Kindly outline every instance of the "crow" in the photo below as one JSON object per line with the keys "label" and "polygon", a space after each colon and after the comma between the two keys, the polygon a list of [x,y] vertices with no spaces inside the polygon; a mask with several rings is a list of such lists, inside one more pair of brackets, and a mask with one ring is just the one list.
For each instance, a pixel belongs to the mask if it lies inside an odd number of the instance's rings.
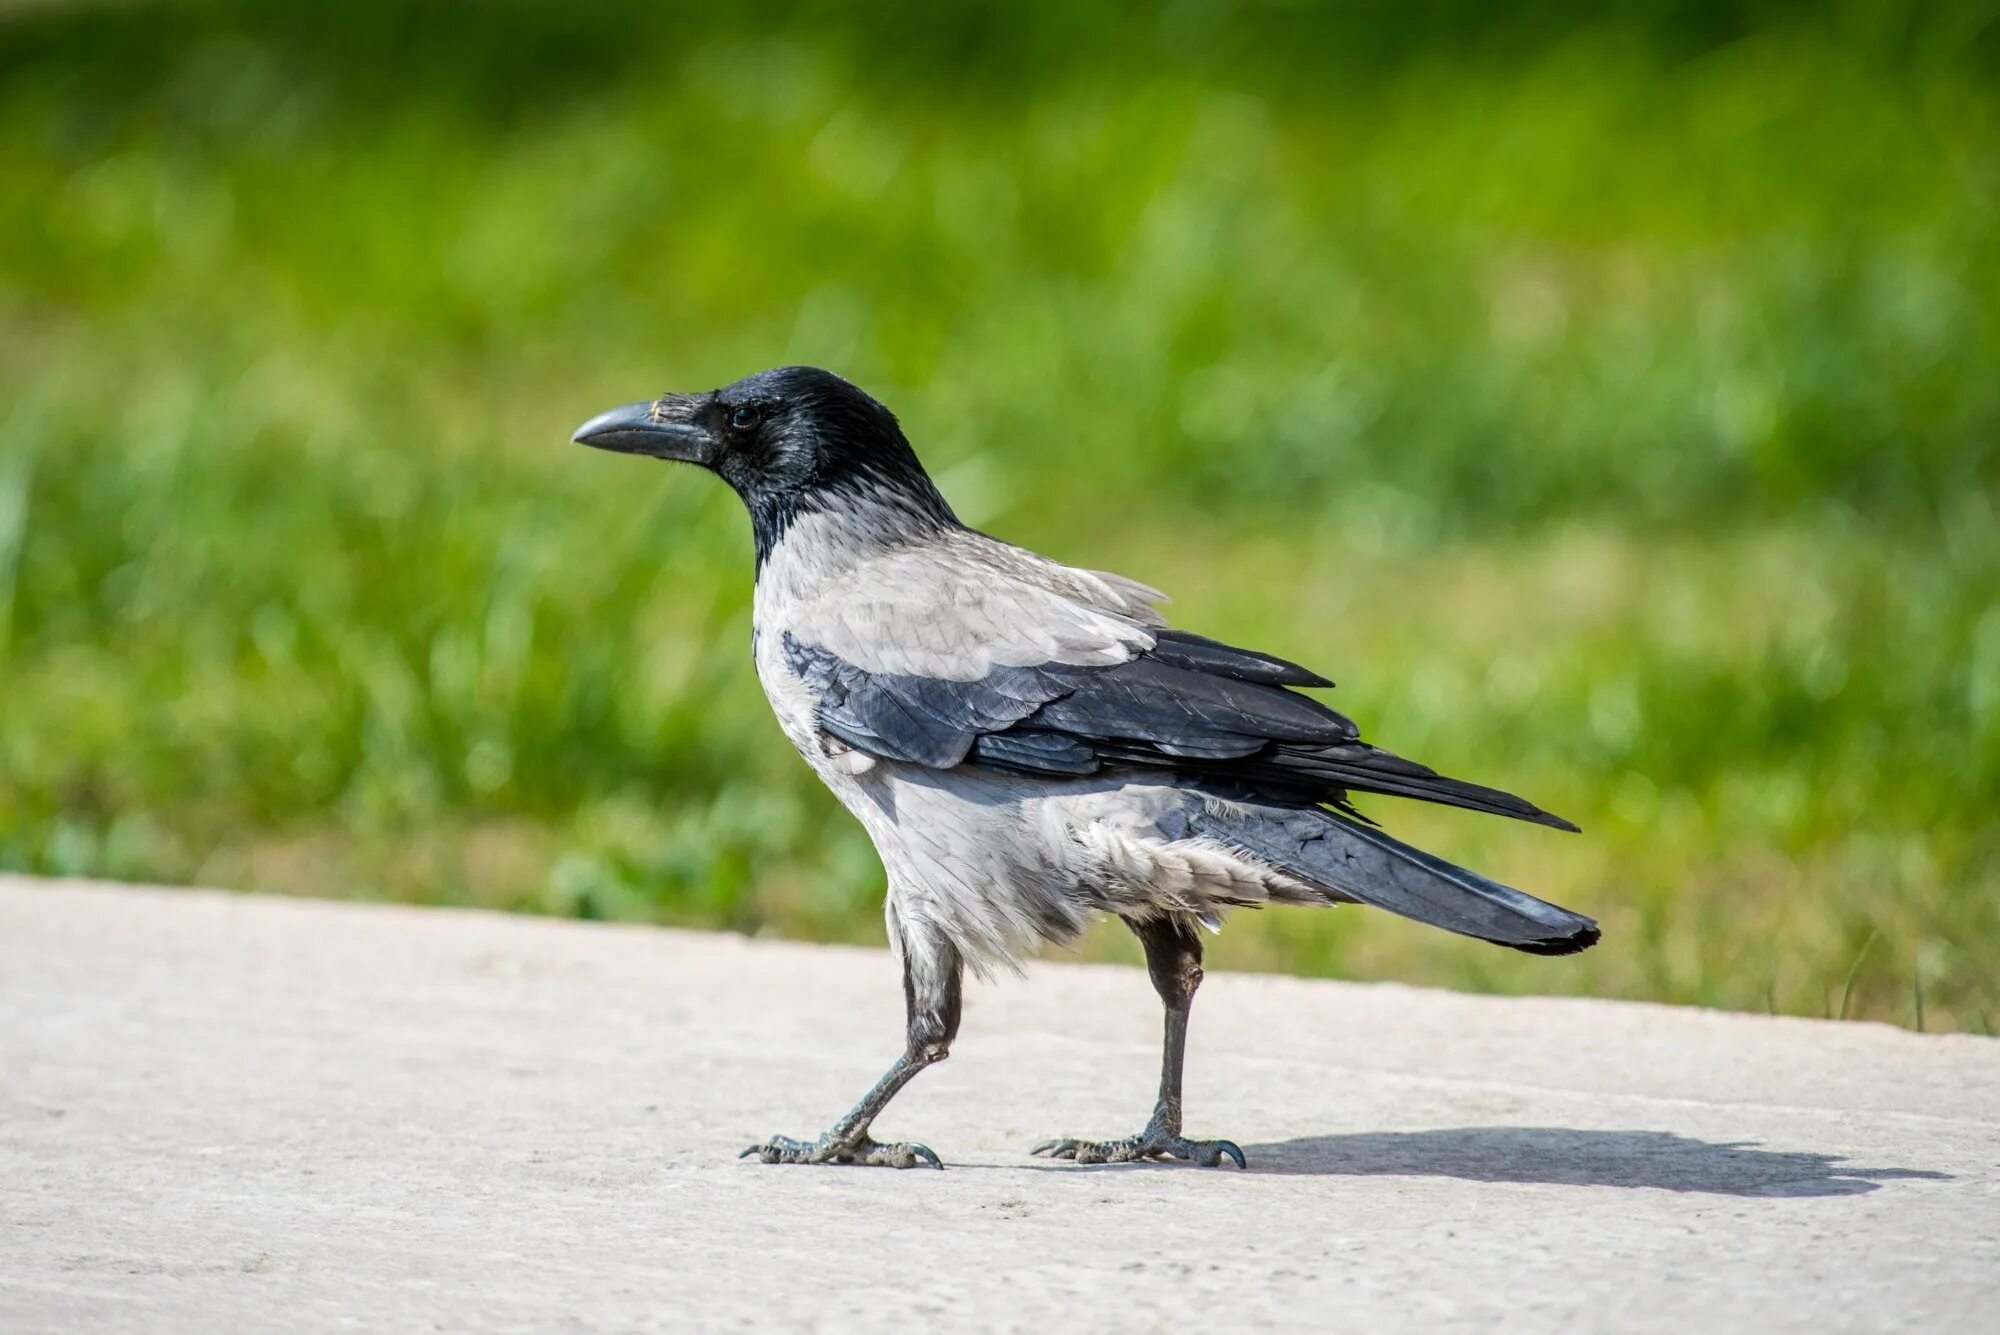
{"label": "crow", "polygon": [[1569,955],[1598,941],[1597,923],[1397,841],[1352,807],[1355,792],[1420,799],[1574,831],[1577,827],[1512,794],[1453,779],[1364,742],[1352,720],[1296,690],[1332,684],[1298,664],[1167,626],[1160,591],[1118,575],[1067,566],[966,527],[930,479],[889,409],[826,370],[788,366],[706,393],[674,394],[602,413],[575,431],[576,443],[697,465],[721,476],[746,504],[755,541],[754,664],[782,731],[867,832],[887,869],[887,934],[901,968],[907,1016],[905,1051],[851,1112],[814,1140],[775,1136],[742,1152],[768,1163],[942,1166],[924,1144],[875,1142],[870,1125],[911,1077],[946,1057],[960,1025],[962,974],[1014,966],[1041,942],[1072,944],[1095,918],[1114,915],[1136,933],[1166,1016],[1157,1107],[1141,1132],[1118,1140],[1054,1138],[1031,1151],[1090,1164],[1166,1158],[1246,1166],[1235,1143],[1183,1136],[1182,1065],[1191,1001],[1203,976],[1201,935],[1234,908],[1362,904],[1530,954]]}

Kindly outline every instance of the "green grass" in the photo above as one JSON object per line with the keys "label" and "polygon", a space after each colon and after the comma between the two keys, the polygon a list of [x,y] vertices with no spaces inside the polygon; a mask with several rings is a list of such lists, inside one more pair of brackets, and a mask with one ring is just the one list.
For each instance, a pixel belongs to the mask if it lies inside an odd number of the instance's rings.
{"label": "green grass", "polygon": [[[1399,832],[1603,919],[1605,944],[1577,960],[1531,960],[1362,913],[1243,915],[1212,950],[1217,965],[1855,1016],[1991,1032],[2000,1010],[2000,41],[1979,7],[1627,7],[1615,24],[1578,25],[1548,6],[1499,20],[1482,7],[1299,9],[869,11],[750,5],[717,20],[616,3],[455,7],[47,6],[0,23],[0,866],[687,923],[837,940],[879,941],[881,874],[860,832],[815,786],[770,722],[747,663],[749,537],[733,499],[704,477],[570,448],[567,430],[600,407],[796,360],[831,365],[889,400],[967,518],[1014,540],[1170,588],[1182,623],[1325,667],[1372,738],[1452,772],[1521,791],[1584,825],[1581,839],[1445,811],[1371,804]],[[1110,931],[1088,953],[1131,957]]]}

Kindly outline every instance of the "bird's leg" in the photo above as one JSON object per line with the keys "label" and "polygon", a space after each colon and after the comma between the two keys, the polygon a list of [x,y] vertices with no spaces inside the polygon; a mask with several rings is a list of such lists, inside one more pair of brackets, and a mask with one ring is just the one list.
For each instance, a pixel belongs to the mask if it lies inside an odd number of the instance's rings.
{"label": "bird's leg", "polygon": [[1226,1155],[1242,1168],[1247,1164],[1241,1149],[1228,1140],[1196,1141],[1182,1136],[1182,1084],[1185,1040],[1193,996],[1202,979],[1202,948],[1195,924],[1182,916],[1164,916],[1144,922],[1128,922],[1145,949],[1149,974],[1164,1004],[1165,1026],[1159,1099],[1147,1126],[1136,1135],[1112,1142],[1059,1138],[1040,1143],[1033,1152],[1084,1163],[1121,1162],[1160,1158],[1186,1159],[1204,1166],[1217,1166]]}
{"label": "bird's leg", "polygon": [[739,1157],[757,1157],[766,1163],[819,1164],[851,1164],[908,1168],[921,1164],[942,1167],[937,1155],[926,1146],[912,1142],[878,1143],[868,1134],[872,1123],[899,1091],[922,1070],[946,1057],[959,1025],[962,993],[962,962],[955,948],[943,941],[916,942],[900,931],[907,1024],[906,1050],[856,1106],[816,1140],[801,1141],[780,1135],[746,1149]]}

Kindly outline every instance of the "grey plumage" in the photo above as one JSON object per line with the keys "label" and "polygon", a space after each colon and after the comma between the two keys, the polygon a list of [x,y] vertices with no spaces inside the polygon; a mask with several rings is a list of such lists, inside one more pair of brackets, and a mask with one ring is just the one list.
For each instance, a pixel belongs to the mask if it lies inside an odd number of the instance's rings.
{"label": "grey plumage", "polygon": [[875,1146],[867,1123],[908,1076],[944,1055],[956,1026],[959,968],[1010,967],[1042,942],[1071,942],[1095,915],[1116,914],[1138,930],[1168,1010],[1168,1081],[1149,1131],[1120,1142],[1054,1141],[1056,1153],[1087,1159],[1171,1154],[1211,1161],[1235,1147],[1179,1138],[1179,1041],[1200,969],[1196,922],[1216,927],[1233,907],[1356,902],[1531,953],[1567,954],[1597,940],[1595,923],[1403,844],[1365,822],[1349,803],[1354,791],[1412,797],[1574,829],[1521,797],[1446,777],[1363,742],[1355,722],[1294,689],[1331,684],[1298,664],[1166,627],[1157,590],[1117,576],[1069,567],[963,527],[929,481],[887,410],[830,373],[790,367],[703,396],[674,396],[601,416],[577,434],[589,444],[698,462],[729,480],[749,506],[757,542],[755,666],[785,735],[870,834],[888,871],[887,924],[904,969],[912,1036],[904,1059],[849,1118],[815,1143],[777,1137],[754,1150],[768,1161],[934,1162],[921,1147]]}

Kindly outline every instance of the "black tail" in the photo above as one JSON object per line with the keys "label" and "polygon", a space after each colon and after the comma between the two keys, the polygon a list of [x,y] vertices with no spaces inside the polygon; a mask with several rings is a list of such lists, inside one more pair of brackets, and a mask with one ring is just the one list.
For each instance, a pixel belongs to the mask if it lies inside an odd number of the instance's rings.
{"label": "black tail", "polygon": [[1356,743],[1322,748],[1279,746],[1275,760],[1284,770],[1339,785],[1342,789],[1413,798],[1514,818],[1576,833],[1578,826],[1513,794],[1441,775],[1426,766],[1372,746]]}
{"label": "black tail", "polygon": [[1600,939],[1596,921],[1485,878],[1397,840],[1380,831],[1332,811],[1237,806],[1210,811],[1200,822],[1200,834],[1222,841],[1340,898],[1373,906],[1460,934],[1534,954],[1563,955],[1586,950]]}

